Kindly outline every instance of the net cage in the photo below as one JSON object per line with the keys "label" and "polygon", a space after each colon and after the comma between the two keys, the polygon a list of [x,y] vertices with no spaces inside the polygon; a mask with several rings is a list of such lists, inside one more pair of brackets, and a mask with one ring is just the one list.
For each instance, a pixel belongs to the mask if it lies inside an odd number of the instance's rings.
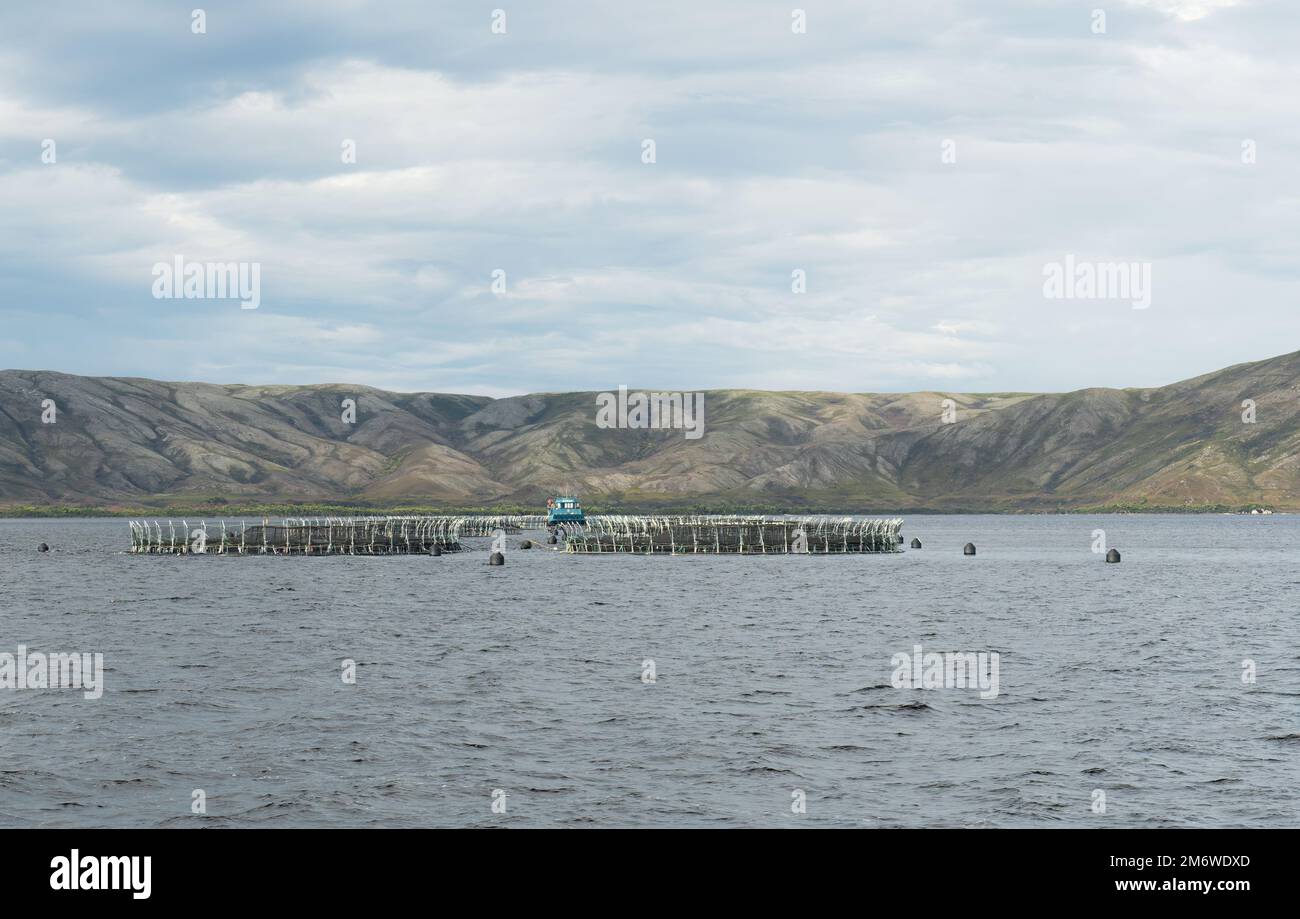
{"label": "net cage", "polygon": [[348,518],[285,518],[277,520],[244,521],[130,520],[131,554],[192,554],[245,555],[249,554],[356,555],[417,554],[438,550],[450,553],[461,549],[458,527],[463,518],[439,516],[387,516]]}
{"label": "net cage", "polygon": [[829,554],[898,552],[902,518],[727,516],[659,516],[611,515],[591,517],[584,526],[565,528],[565,551],[574,553],[705,554]]}

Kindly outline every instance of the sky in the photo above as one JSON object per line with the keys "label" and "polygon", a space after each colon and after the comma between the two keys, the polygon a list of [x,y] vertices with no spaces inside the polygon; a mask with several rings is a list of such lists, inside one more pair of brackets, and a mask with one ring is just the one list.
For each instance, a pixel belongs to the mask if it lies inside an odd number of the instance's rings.
{"label": "sky", "polygon": [[[1152,386],[1299,349],[1300,13],[1293,0],[1029,0],[544,2],[239,2],[142,2],[43,2],[0,6],[0,368],[230,383],[354,383],[398,390],[504,395],[613,388],[875,391],[1064,391],[1093,386]],[[259,302],[158,296],[156,265],[230,263],[257,267]],[[1116,286],[1049,291],[1045,278],[1061,266],[1150,282],[1144,307]]]}

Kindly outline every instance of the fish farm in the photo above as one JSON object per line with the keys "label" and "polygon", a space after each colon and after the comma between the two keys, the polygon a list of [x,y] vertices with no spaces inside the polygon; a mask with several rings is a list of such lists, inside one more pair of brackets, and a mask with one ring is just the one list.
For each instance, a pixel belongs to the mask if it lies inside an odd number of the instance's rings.
{"label": "fish farm", "polygon": [[[462,551],[462,538],[487,537],[549,527],[543,515],[399,516],[343,518],[293,518],[253,521],[130,520],[131,554],[168,555],[370,555],[437,554]],[[847,554],[900,552],[902,519],[704,515],[686,516],[590,515],[582,522],[549,526],[559,539],[555,547],[567,553],[696,554]]]}
{"label": "fish farm", "polygon": [[509,535],[517,534],[524,530],[545,529],[547,521],[545,515],[508,515],[504,516],[476,515],[467,517],[453,518],[460,521],[459,535],[469,537],[494,535],[499,530]]}
{"label": "fish farm", "polygon": [[286,555],[367,555],[422,554],[460,551],[459,525],[466,518],[400,516],[396,517],[329,518],[288,518],[274,522],[236,523],[199,521],[192,526],[186,521],[130,521],[131,553],[179,555],[196,554],[233,555],[265,554]]}
{"label": "fish farm", "polygon": [[567,530],[564,551],[572,553],[707,554],[808,554],[887,553],[898,552],[902,518],[881,519],[810,517],[724,516],[588,516],[586,526]]}

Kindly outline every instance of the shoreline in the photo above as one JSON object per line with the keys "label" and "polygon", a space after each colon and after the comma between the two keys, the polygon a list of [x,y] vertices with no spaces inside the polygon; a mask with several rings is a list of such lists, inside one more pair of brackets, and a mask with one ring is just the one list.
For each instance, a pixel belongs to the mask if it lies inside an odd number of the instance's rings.
{"label": "shoreline", "polygon": [[[592,515],[656,515],[779,514],[825,516],[1032,516],[1181,515],[1286,516],[1298,511],[1269,508],[1256,504],[1230,506],[1226,505],[1168,506],[1110,505],[1052,509],[1031,507],[999,508],[864,508],[859,506],[677,505],[603,506],[597,503],[586,507]],[[115,507],[17,505],[0,507],[0,519],[197,518],[318,517],[405,516],[465,516],[538,514],[538,508],[522,505],[498,505],[487,507],[412,505],[322,505],[256,504],[248,505],[175,505],[125,508]]]}

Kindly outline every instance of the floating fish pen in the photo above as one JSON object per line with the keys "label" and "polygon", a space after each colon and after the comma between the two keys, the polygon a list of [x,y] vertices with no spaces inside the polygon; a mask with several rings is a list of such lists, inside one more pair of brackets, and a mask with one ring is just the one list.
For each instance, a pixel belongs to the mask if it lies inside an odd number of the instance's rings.
{"label": "floating fish pen", "polygon": [[882,519],[810,517],[798,518],[752,516],[601,516],[588,517],[585,527],[566,527],[565,552],[578,553],[700,554],[849,554],[898,552],[902,518]]}
{"label": "floating fish pen", "polygon": [[526,529],[543,529],[546,525],[546,517],[542,515],[476,515],[456,518],[461,523],[458,530],[459,536],[472,537],[492,536],[499,530],[507,534],[517,534]]}
{"label": "floating fish pen", "polygon": [[191,554],[242,555],[264,554],[287,555],[366,555],[425,554],[433,551],[452,552],[460,550],[458,527],[464,518],[414,516],[338,518],[288,518],[272,522],[268,520],[253,523],[218,521],[130,521],[131,554]]}

